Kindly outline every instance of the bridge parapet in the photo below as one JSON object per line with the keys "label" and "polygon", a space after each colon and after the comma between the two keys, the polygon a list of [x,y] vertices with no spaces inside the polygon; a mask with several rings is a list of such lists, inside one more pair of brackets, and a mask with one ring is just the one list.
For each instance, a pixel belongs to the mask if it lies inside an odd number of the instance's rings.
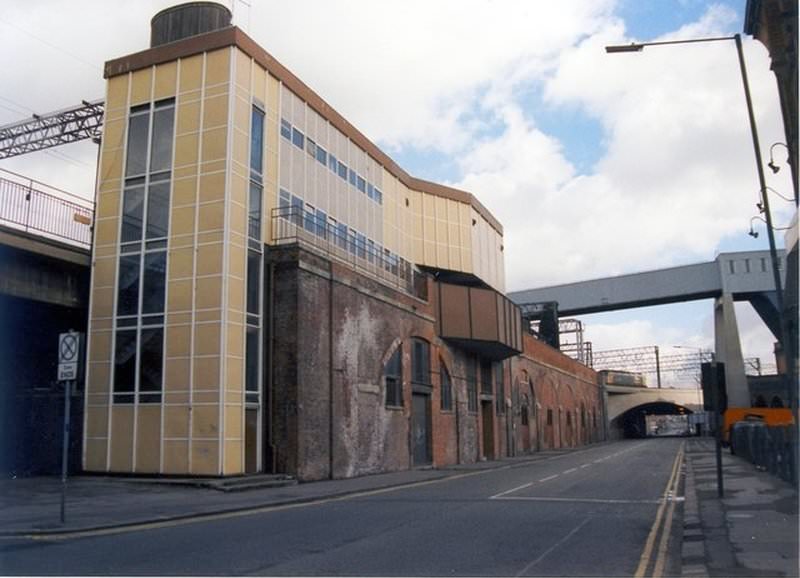
{"label": "bridge parapet", "polygon": [[92,226],[94,211],[93,203],[64,191],[0,168],[0,222],[12,228],[46,238],[88,249],[91,244]]}

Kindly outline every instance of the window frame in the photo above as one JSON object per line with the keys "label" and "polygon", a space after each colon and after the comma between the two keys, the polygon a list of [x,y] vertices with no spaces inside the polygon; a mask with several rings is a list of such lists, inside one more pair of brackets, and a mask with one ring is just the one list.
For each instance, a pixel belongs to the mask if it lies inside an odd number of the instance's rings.
{"label": "window frame", "polygon": [[402,366],[402,344],[398,344],[383,366],[383,382],[385,391],[384,404],[387,409],[404,409]]}
{"label": "window frame", "polygon": [[431,374],[431,357],[430,353],[431,347],[429,342],[419,337],[411,337],[411,383],[415,385],[422,385],[428,387],[432,387]]}
{"label": "window frame", "polygon": [[467,360],[466,369],[467,403],[468,414],[476,414],[478,410],[478,361],[476,357],[471,357]]}
{"label": "window frame", "polygon": [[440,388],[440,411],[445,412],[453,412],[453,395],[452,378],[443,360],[440,357],[439,366]]}
{"label": "window frame", "polygon": [[[163,400],[166,357],[165,344],[165,318],[167,306],[167,273],[169,265],[168,243],[170,230],[177,104],[174,96],[131,107],[126,117],[125,160],[116,262],[117,278],[114,292],[111,397],[112,405],[162,404]],[[138,150],[138,156],[144,155],[144,163],[139,172],[131,170],[131,129],[141,117],[146,117],[144,150]],[[132,378],[132,383],[122,383],[121,347],[127,344],[126,379]],[[138,220],[133,238],[123,239],[126,226],[130,226],[131,215]],[[120,284],[123,269],[136,272],[132,282],[124,287]],[[134,191],[139,195],[135,206],[129,202]],[[142,370],[145,364],[149,371]]]}

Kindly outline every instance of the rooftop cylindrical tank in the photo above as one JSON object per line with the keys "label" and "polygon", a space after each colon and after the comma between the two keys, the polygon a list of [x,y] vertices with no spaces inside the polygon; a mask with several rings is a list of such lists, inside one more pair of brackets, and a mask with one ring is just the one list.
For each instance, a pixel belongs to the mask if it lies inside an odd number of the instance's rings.
{"label": "rooftop cylindrical tank", "polygon": [[220,29],[230,26],[232,17],[230,10],[226,6],[213,2],[199,1],[201,2],[190,2],[170,7],[157,13],[151,20],[151,48],[164,44]]}

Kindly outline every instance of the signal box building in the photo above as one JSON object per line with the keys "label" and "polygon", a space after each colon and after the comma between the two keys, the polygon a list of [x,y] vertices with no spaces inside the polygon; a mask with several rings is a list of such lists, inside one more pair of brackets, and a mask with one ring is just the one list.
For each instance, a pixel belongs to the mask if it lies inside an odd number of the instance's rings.
{"label": "signal box building", "polygon": [[504,296],[503,228],[472,194],[412,177],[241,30],[231,26],[227,8],[202,1],[169,9],[154,17],[152,48],[106,62],[107,94],[98,183],[90,304],[83,463],[86,471],[143,474],[221,476],[278,471],[309,480],[475,461],[598,440],[602,431],[602,400],[594,372],[535,339],[524,329],[519,309]]}

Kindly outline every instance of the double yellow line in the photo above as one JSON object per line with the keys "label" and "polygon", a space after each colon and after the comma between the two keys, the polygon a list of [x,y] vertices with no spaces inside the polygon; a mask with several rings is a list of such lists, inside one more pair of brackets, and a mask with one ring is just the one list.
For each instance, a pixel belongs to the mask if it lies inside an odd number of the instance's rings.
{"label": "double yellow line", "polygon": [[[673,520],[678,487],[680,480],[680,468],[683,461],[685,442],[682,442],[674,461],[671,474],[664,491],[661,500],[653,525],[648,536],[634,578],[643,578],[651,565],[655,552],[655,557],[651,576],[660,577],[664,575],[664,568],[666,561],[667,548]],[[660,538],[657,553],[653,550],[660,530]]]}

